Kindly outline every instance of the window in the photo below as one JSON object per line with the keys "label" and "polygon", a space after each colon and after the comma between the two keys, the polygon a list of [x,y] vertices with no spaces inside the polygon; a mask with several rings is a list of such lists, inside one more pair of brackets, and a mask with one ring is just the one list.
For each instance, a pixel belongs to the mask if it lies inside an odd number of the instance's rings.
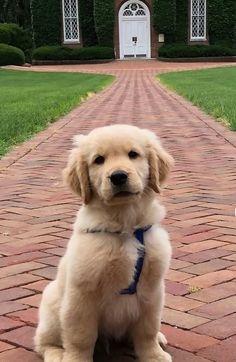
{"label": "window", "polygon": [[131,16],[146,16],[146,12],[144,8],[141,4],[137,3],[129,3],[125,8],[123,14],[124,17]]}
{"label": "window", "polygon": [[64,42],[67,43],[78,43],[79,41],[79,29],[78,8],[78,0],[62,0],[63,14],[63,20],[64,38]]}
{"label": "window", "polygon": [[191,0],[191,34],[190,39],[193,40],[206,40],[206,0]]}

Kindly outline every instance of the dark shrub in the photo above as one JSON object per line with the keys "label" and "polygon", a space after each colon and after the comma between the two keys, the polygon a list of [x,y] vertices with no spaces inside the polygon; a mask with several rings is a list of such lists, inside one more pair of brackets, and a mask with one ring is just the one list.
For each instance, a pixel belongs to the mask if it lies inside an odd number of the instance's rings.
{"label": "dark shrub", "polygon": [[68,47],[62,46],[42,46],[33,50],[33,59],[40,60],[70,60],[71,58],[71,53],[73,50],[73,49]]}
{"label": "dark shrub", "polygon": [[14,47],[10,45],[4,44],[0,44],[0,66],[7,65],[23,65],[25,62],[25,57],[23,52],[21,49]]}
{"label": "dark shrub", "polygon": [[0,43],[10,44],[11,42],[11,34],[7,26],[5,26],[9,24],[2,23],[4,24],[0,24]]}
{"label": "dark shrub", "polygon": [[210,45],[212,46],[207,46],[203,51],[204,55],[203,56],[215,57],[220,56],[232,56],[236,55],[236,49],[229,48],[225,46],[215,45]]}
{"label": "dark shrub", "polygon": [[3,43],[14,46],[23,50],[29,49],[32,46],[31,39],[29,32],[20,27],[16,24],[12,23],[1,23],[0,26],[0,43]]}
{"label": "dark shrub", "polygon": [[97,47],[71,48],[63,46],[45,46],[35,49],[33,52],[33,59],[38,60],[89,60],[110,59],[114,59],[114,54],[113,49],[108,47]]}
{"label": "dark shrub", "polygon": [[112,48],[108,47],[101,47],[96,46],[92,47],[87,47],[75,49],[74,48],[72,54],[72,58],[70,59],[79,60],[96,60],[109,59],[113,59],[114,57],[114,52]]}
{"label": "dark shrub", "polygon": [[182,45],[178,44],[180,45],[168,45],[164,46],[159,49],[159,57],[170,58],[185,58],[206,57],[231,56],[236,55],[236,49],[232,49],[225,47],[224,47],[217,45],[197,45],[193,46],[189,45]]}

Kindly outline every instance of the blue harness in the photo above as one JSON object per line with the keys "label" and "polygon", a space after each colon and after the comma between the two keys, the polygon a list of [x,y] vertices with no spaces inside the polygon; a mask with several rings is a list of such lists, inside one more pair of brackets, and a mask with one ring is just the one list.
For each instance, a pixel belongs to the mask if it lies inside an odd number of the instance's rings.
{"label": "blue harness", "polygon": [[149,230],[152,226],[153,225],[148,225],[143,228],[136,229],[134,232],[135,237],[141,245],[142,246],[138,248],[138,258],[135,265],[135,269],[134,273],[133,280],[127,289],[122,289],[120,292],[121,295],[131,295],[136,294],[137,290],[137,286],[142,272],[144,262],[145,254],[144,233]]}
{"label": "blue harness", "polygon": [[[141,247],[138,247],[138,257],[135,265],[135,269],[134,273],[133,280],[130,285],[126,289],[122,289],[119,293],[119,294],[124,295],[132,295],[136,294],[137,290],[137,286],[142,272],[144,262],[145,254],[144,233],[149,230],[152,226],[153,225],[147,225],[147,226],[135,230],[133,234],[138,241]],[[95,229],[91,230],[87,229],[86,232],[89,233],[110,232],[108,231],[103,231]],[[123,234],[119,231],[114,231],[110,233],[112,233],[119,234]]]}

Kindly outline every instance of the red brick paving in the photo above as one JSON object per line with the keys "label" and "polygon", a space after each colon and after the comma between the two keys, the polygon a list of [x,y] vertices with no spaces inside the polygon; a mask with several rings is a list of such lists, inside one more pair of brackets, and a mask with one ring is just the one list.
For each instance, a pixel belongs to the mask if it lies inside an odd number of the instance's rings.
{"label": "red brick paving", "polygon": [[[63,254],[80,201],[62,186],[61,171],[65,165],[72,136],[77,133],[85,133],[98,126],[114,123],[128,123],[150,128],[158,134],[176,159],[176,165],[169,185],[162,197],[168,211],[166,227],[170,233],[174,250],[171,268],[166,281],[167,294],[163,328],[169,340],[169,351],[177,362],[235,362],[236,324],[236,227],[234,212],[236,201],[235,189],[236,179],[236,133],[229,131],[180,97],[168,91],[153,78],[157,72],[223,66],[219,63],[191,64],[162,63],[155,61],[124,62],[120,61],[103,65],[88,65],[32,67],[36,71],[84,71],[116,74],[117,78],[113,85],[89,100],[29,141],[17,147],[0,161],[0,257],[0,312],[0,361],[6,362],[17,361],[38,362],[38,358],[32,351],[32,339],[37,321],[37,308],[42,290],[54,276],[59,257]],[[122,347],[116,349],[112,357],[99,357],[102,362],[126,362],[134,360]]]}

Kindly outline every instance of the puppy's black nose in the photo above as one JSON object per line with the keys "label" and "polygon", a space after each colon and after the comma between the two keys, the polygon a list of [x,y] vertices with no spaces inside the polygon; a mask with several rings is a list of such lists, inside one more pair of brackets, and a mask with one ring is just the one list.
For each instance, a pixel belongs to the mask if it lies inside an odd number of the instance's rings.
{"label": "puppy's black nose", "polygon": [[128,174],[124,171],[120,170],[116,170],[118,171],[115,171],[111,174],[110,179],[112,183],[116,186],[120,186],[125,184],[128,178]]}

